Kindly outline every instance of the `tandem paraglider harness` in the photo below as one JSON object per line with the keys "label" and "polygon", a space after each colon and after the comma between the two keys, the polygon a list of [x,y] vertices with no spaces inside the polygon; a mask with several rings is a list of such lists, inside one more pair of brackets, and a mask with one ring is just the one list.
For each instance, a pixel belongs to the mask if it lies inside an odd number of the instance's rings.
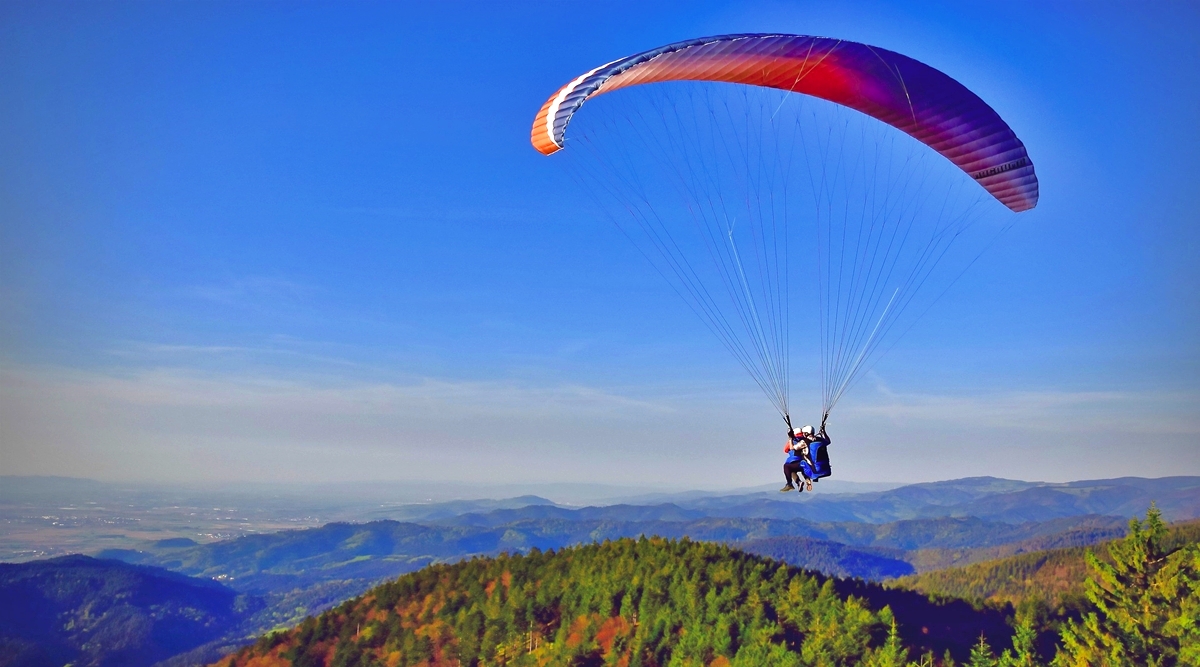
{"label": "tandem paraglider harness", "polygon": [[[828,450],[831,440],[826,431],[826,422],[828,418],[828,411],[822,417],[820,429],[815,435],[811,435],[804,437],[808,442],[808,457],[800,457],[798,462],[803,476],[812,482],[830,476],[832,472],[829,457]],[[789,434],[796,433],[791,424],[790,416],[785,413],[784,418]],[[796,437],[792,434],[793,444]]]}
{"label": "tandem paraglider harness", "polygon": [[803,474],[809,479],[814,481],[831,475],[831,468],[828,451],[830,440],[823,431],[813,440],[809,443],[809,460],[801,459],[800,463]]}

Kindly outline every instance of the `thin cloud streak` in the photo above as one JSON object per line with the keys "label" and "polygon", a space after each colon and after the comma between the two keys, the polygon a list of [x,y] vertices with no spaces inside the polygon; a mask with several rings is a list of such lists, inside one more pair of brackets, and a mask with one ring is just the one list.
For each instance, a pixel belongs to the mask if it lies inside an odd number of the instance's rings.
{"label": "thin cloud streak", "polygon": [[1200,402],[1200,394],[1192,392],[1070,391],[1028,391],[967,396],[956,396],[893,392],[883,390],[870,402],[857,404],[846,413],[856,415],[885,417],[896,423],[948,424],[984,429],[1002,429],[1015,428],[1053,433],[1092,434],[1135,431],[1142,434],[1200,436],[1200,418],[1195,411]]}
{"label": "thin cloud streak", "polygon": [[265,304],[278,304],[282,302],[299,302],[326,291],[317,287],[278,277],[256,276],[249,276],[219,284],[198,285],[184,293],[200,300],[208,301],[225,306],[238,307],[256,307]]}
{"label": "thin cloud streak", "polygon": [[[665,424],[678,425],[677,406],[580,385],[528,386],[507,382],[459,382],[419,377],[403,383],[324,382],[262,376],[230,376],[175,369],[159,369],[114,375],[59,369],[0,370],[0,421],[4,426],[3,468],[17,474],[88,474],[112,477],[144,476],[177,479],[190,476],[253,479],[363,479],[390,475],[404,478],[469,479],[504,472],[506,479],[557,478],[573,467],[588,468],[598,477],[615,478],[617,460],[623,469],[634,455],[650,480],[657,477],[658,462],[653,452],[639,456],[630,449],[633,434],[642,434],[651,441],[669,439]],[[200,468],[184,469],[198,459],[208,463]],[[606,466],[604,451],[614,456]]]}
{"label": "thin cloud streak", "polygon": [[[451,480],[472,485],[498,482],[580,481],[702,487],[755,485],[774,478],[779,464],[776,443],[782,435],[757,395],[671,391],[670,387],[611,389],[583,385],[501,381],[458,381],[422,376],[390,381],[350,381],[324,377],[217,373],[175,368],[106,373],[59,368],[0,368],[0,466],[6,474],[61,474],[112,479],[306,481],[397,479]],[[1200,473],[1192,456],[1200,429],[1193,411],[1197,397],[1188,393],[1124,392],[1024,392],[971,396],[899,394],[882,390],[854,397],[834,416],[835,468],[840,478],[861,481],[923,480],[978,475],[1042,478],[1046,469],[1063,478]],[[1140,456],[1131,460],[1124,446],[1136,434]]]}

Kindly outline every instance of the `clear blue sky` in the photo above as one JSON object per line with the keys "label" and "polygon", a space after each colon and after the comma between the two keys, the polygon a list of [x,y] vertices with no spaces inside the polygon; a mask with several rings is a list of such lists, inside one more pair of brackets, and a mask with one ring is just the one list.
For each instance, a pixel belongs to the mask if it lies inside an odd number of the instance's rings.
{"label": "clear blue sky", "polygon": [[0,472],[163,480],[278,480],[431,479],[465,483],[581,480],[671,486],[735,486],[778,478],[778,419],[735,363],[622,236],[583,209],[585,201],[563,170],[528,146],[529,124],[546,95],[579,73],[624,55],[696,35],[772,31],[834,36],[896,50],[945,71],[988,100],[1023,138],[1038,168],[1043,197],[839,407],[834,467],[841,478],[869,481],[988,475],[1055,480],[1101,476],[1200,474],[1200,289],[1200,7],[1194,3],[537,3],[9,3],[0,6]]}

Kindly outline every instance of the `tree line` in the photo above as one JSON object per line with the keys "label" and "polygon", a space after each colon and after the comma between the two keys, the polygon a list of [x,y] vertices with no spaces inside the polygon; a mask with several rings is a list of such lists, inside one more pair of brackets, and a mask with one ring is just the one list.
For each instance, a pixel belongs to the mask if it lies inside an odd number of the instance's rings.
{"label": "tree line", "polygon": [[[875,605],[832,579],[715,544],[656,538],[618,540],[568,549],[476,559],[451,565],[436,565],[402,577],[282,633],[267,636],[221,662],[222,667],[401,667],[566,665],[632,667],[771,665],[892,667],[956,665],[953,654],[919,653],[904,641],[891,607]],[[1200,664],[1200,548],[1194,543],[1168,548],[1162,516],[1152,507],[1144,521],[1133,520],[1126,538],[1110,545],[1106,560],[1088,555],[1087,611],[1060,623],[1052,656],[1038,643],[1038,605],[1019,606],[1011,641],[996,649],[984,637],[956,664],[972,667],[1062,667],[1148,665],[1159,667]]]}

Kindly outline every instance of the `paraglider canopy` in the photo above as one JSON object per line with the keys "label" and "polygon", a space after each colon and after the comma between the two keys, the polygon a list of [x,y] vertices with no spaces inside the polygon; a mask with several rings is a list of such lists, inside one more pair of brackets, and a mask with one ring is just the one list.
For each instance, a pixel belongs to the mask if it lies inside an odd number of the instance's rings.
{"label": "paraglider canopy", "polygon": [[[978,224],[993,208],[1006,216],[1036,207],[1039,183],[1024,144],[990,105],[948,75],[904,55],[869,45],[830,38],[781,34],[738,34],[686,40],[616,60],[578,75],[548,98],[538,111],[531,130],[532,145],[546,156],[563,151],[578,180],[754,379],[792,430],[789,409],[792,332],[815,330],[820,340],[821,433],[834,405],[1008,226]],[[808,291],[816,308],[793,306],[794,297]],[[971,248],[977,230],[984,242]]]}
{"label": "paraglider canopy", "polygon": [[537,150],[548,155],[562,149],[569,120],[590,96],[640,84],[689,80],[738,83],[779,89],[821,98],[865,113],[903,131],[945,156],[1014,212],[1032,209],[1038,202],[1038,182],[1023,143],[993,109],[964,86],[940,71],[900,54],[864,44],[829,38],[780,34],[738,34],[686,40],[623,58],[585,73],[562,87],[544,103],[533,124],[530,139]]}

